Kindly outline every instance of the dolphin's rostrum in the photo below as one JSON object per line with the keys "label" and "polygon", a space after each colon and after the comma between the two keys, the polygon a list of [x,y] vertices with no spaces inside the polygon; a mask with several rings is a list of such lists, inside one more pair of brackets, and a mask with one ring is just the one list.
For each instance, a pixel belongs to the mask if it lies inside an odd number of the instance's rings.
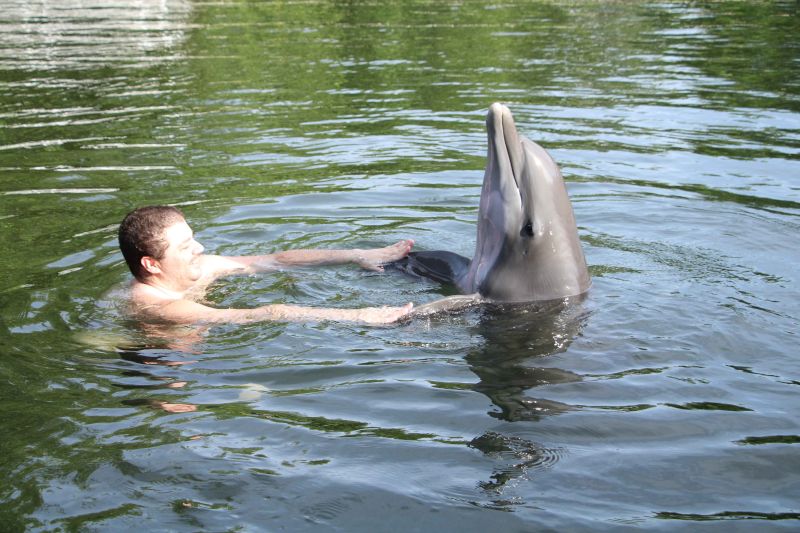
{"label": "dolphin's rostrum", "polygon": [[480,199],[475,253],[471,261],[452,252],[436,251],[413,253],[398,266],[407,272],[454,285],[463,294],[478,294],[480,298],[498,302],[526,302],[550,300],[580,295],[589,289],[591,281],[579,239],[573,211],[561,173],[556,163],[541,146],[518,134],[511,112],[505,105],[495,103],[490,108],[486,119],[488,138],[487,162]]}

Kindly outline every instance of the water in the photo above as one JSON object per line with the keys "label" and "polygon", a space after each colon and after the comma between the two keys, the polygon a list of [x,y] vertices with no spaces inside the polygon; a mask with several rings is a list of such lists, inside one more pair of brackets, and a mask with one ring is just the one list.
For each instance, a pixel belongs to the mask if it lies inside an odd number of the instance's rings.
{"label": "water", "polygon": [[[797,237],[800,224],[800,23],[796,3],[357,2],[6,1],[0,2],[0,399],[0,529],[5,531],[198,530],[452,530],[797,529],[800,518],[800,461]],[[156,203],[180,203],[207,250],[227,254],[265,253],[292,247],[367,247],[414,237],[418,249],[446,249],[471,256],[485,149],[484,113],[493,100],[508,103],[522,132],[544,145],[563,167],[595,285],[583,302],[516,309],[480,309],[384,329],[342,324],[274,324],[147,330],[119,315],[116,302],[129,276],[116,247],[116,225],[132,207]],[[344,267],[228,279],[215,285],[208,297],[217,306],[247,306],[276,302],[347,307],[430,301],[446,293],[436,285]]]}

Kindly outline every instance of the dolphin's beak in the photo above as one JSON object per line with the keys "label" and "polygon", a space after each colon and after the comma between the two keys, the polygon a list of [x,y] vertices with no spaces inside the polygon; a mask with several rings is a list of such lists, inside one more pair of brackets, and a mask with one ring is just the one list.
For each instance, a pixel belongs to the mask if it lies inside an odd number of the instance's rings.
{"label": "dolphin's beak", "polygon": [[489,109],[486,120],[488,140],[489,161],[498,167],[492,169],[491,187],[509,201],[514,196],[521,196],[521,175],[524,164],[524,154],[518,132],[511,112],[505,105],[498,103],[493,103]]}
{"label": "dolphin's beak", "polygon": [[521,227],[525,199],[520,188],[524,180],[523,171],[525,158],[520,138],[510,111],[506,106],[495,102],[489,109],[486,120],[488,143],[487,163],[482,188],[479,209],[476,250],[465,285],[477,291],[483,286],[485,278],[502,253],[504,243],[509,242],[508,236],[518,235]]}

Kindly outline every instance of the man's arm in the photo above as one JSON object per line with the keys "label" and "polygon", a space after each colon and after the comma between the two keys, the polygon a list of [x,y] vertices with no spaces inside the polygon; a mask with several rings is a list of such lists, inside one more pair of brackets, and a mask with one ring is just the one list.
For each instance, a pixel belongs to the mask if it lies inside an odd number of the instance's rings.
{"label": "man's arm", "polygon": [[312,249],[289,250],[266,255],[252,256],[203,256],[205,276],[214,278],[230,274],[243,273],[251,273],[297,267],[354,263],[368,270],[383,271],[383,265],[407,256],[414,244],[414,240],[402,240],[393,245],[382,248],[364,250],[360,249],[340,250]]}
{"label": "man's arm", "polygon": [[279,304],[267,305],[252,309],[218,309],[188,300],[175,300],[164,303],[148,306],[141,311],[153,318],[173,323],[183,324],[198,323],[245,323],[263,321],[320,321],[327,320],[353,322],[378,325],[392,323],[411,313],[414,305],[410,303],[400,307],[370,307],[358,309],[346,309],[320,308]]}

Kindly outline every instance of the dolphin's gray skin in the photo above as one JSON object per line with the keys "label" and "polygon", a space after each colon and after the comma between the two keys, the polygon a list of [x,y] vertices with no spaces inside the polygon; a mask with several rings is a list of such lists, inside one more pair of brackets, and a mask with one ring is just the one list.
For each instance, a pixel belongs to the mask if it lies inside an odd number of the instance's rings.
{"label": "dolphin's gray skin", "polygon": [[550,300],[580,295],[589,289],[591,281],[579,239],[573,211],[560,170],[555,162],[543,148],[518,133],[511,113],[506,106],[496,103],[490,107],[487,117],[488,149],[487,162],[480,200],[475,254],[471,260],[450,252],[415,252],[398,266],[405,271],[456,286],[463,295],[477,293],[484,299],[502,302],[526,302]]}

